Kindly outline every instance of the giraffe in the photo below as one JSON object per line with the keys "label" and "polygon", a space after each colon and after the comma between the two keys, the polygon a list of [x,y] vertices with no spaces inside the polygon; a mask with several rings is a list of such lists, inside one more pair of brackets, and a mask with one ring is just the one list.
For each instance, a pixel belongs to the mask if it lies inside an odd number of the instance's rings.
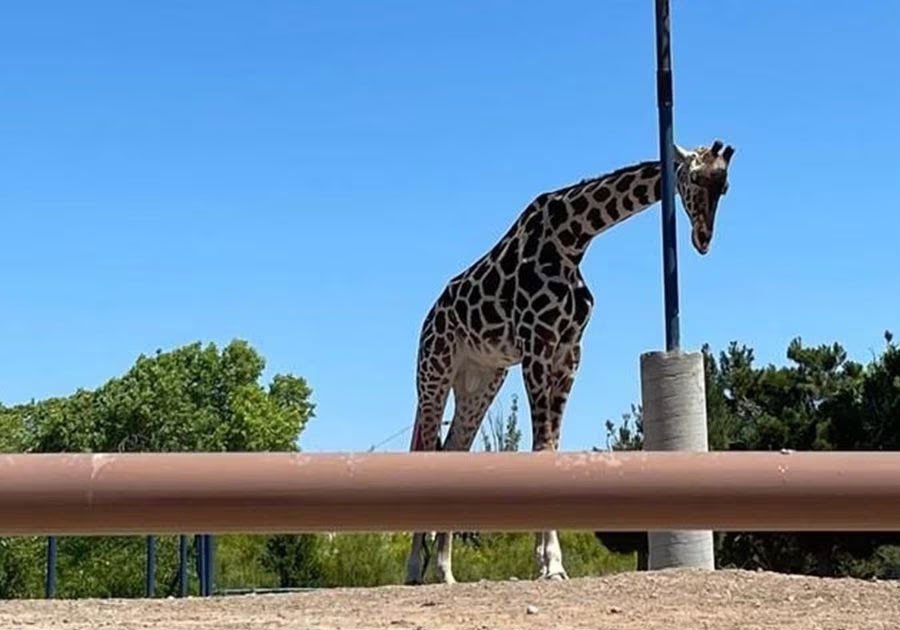
{"label": "giraffe", "polygon": [[[469,450],[486,412],[511,367],[520,363],[530,409],[533,452],[558,449],[562,416],[581,358],[581,339],[593,308],[594,299],[578,268],[592,238],[656,203],[662,194],[660,161],[643,161],[536,197],[495,245],[467,269],[451,279],[424,318],[419,339],[416,380],[418,399],[411,451]],[[703,256],[710,248],[719,198],[728,191],[727,170],[735,149],[717,140],[710,146],[689,150],[675,146],[675,186],[691,225],[692,245]],[[556,530],[536,533],[535,557],[541,579],[567,579]],[[408,584],[422,584],[429,554],[423,533],[414,533],[406,568]],[[438,578],[445,583],[455,583],[451,563],[452,534],[443,531],[436,536]],[[454,415],[443,445],[440,440],[441,422],[450,390],[454,397]]]}

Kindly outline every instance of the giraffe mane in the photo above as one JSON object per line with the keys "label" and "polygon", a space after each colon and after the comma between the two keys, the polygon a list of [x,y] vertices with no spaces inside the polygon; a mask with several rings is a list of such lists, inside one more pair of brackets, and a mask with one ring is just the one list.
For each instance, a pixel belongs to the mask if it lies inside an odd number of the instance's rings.
{"label": "giraffe mane", "polygon": [[611,180],[616,178],[623,173],[639,169],[650,166],[654,166],[660,163],[656,160],[647,160],[619,168],[613,171],[589,178],[585,178],[574,184],[572,184],[544,193],[541,197],[547,197],[563,195],[567,194],[581,188],[607,180]]}

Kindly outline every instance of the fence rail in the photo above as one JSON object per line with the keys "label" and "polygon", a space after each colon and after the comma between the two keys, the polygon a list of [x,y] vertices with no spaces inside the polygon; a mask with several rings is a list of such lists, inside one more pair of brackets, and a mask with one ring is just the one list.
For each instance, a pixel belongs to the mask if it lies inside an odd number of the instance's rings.
{"label": "fence rail", "polygon": [[900,453],[873,452],[785,453],[733,452],[694,453],[672,452],[609,453],[441,453],[291,454],[33,454],[0,456],[0,535],[81,535],[254,532],[459,530],[527,531],[551,528],[635,531],[678,529],[712,529],[722,531],[900,531]]}

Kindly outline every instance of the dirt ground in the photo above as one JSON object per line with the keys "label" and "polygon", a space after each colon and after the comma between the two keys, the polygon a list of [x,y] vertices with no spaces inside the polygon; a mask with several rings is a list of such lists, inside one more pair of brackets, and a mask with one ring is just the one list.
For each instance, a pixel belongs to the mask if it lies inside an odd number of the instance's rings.
{"label": "dirt ground", "polygon": [[516,581],[438,586],[324,590],[292,594],[228,596],[208,599],[152,600],[9,601],[0,603],[0,628],[6,630],[23,628],[80,630],[105,628],[125,630],[142,629],[166,630],[337,629],[389,628],[397,630],[579,629],[610,630],[739,629],[900,630],[900,583],[825,579],[730,571],[709,573],[692,571],[666,571],[649,573],[632,573],[555,583]]}

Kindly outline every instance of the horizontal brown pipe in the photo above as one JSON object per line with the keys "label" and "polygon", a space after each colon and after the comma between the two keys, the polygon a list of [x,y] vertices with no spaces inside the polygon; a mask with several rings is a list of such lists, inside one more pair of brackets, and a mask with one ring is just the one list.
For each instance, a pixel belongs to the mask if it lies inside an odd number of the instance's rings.
{"label": "horizontal brown pipe", "polygon": [[141,533],[460,530],[523,531],[555,528],[613,531],[643,531],[657,529],[698,529],[758,531],[900,530],[900,453],[871,452],[789,453],[727,452],[705,453],[455,453],[323,454],[110,454],[0,455],[0,535],[37,534],[134,534]]}

